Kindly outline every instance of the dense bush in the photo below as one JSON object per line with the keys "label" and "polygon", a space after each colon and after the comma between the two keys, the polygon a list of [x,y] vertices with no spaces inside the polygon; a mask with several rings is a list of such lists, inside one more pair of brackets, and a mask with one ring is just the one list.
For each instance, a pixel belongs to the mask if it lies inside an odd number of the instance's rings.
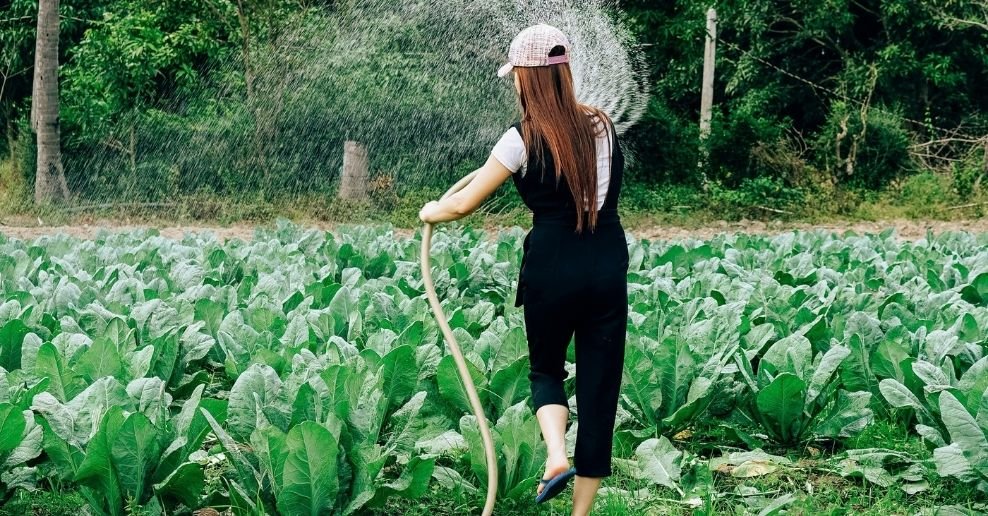
{"label": "dense bush", "polygon": [[[718,14],[718,41],[714,115],[707,178],[734,189],[746,181],[770,176],[795,187],[809,175],[841,187],[883,188],[918,167],[909,153],[910,144],[950,136],[940,129],[964,128],[959,132],[977,136],[985,134],[987,97],[976,92],[988,77],[985,55],[988,32],[974,25],[955,22],[959,18],[977,19],[969,1],[935,3],[894,0],[801,2],[766,0],[714,1]],[[654,106],[629,136],[644,159],[636,175],[643,180],[673,180],[694,184],[702,179],[693,166],[700,154],[695,133],[688,134],[698,121],[705,13],[710,3],[680,0],[658,4],[646,1],[621,2],[629,18],[633,19],[650,67]],[[946,148],[943,156],[955,158],[969,151],[965,143]],[[851,160],[853,174],[847,174],[850,146],[856,137],[860,139]],[[839,152],[835,144],[843,124],[848,127]],[[926,166],[944,166],[946,161],[936,161]],[[670,127],[676,136],[664,134]]]}

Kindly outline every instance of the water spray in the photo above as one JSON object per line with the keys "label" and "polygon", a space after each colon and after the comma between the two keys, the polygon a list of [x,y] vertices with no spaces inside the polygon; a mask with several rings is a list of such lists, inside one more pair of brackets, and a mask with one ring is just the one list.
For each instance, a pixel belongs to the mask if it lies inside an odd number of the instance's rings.
{"label": "water spray", "polygon": [[[469,399],[472,411],[477,420],[485,451],[488,475],[487,495],[482,515],[489,516],[493,512],[498,484],[498,466],[492,437],[486,417],[463,355],[458,345],[440,304],[431,275],[430,256],[433,224],[425,223],[422,235],[421,268],[426,294],[433,312],[456,364],[459,375]],[[440,199],[445,199],[463,189],[475,177],[477,172],[473,172],[464,177],[452,186]]]}

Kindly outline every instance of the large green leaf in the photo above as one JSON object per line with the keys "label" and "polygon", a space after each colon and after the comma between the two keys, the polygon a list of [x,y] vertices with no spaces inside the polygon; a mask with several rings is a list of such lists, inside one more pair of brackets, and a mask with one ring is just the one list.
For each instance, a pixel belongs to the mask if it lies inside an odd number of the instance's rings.
{"label": "large green leaf", "polygon": [[51,343],[44,343],[38,350],[34,368],[36,376],[49,378],[50,382],[47,390],[59,401],[63,403],[73,398],[86,387],[85,381],[66,365],[63,357]]}
{"label": "large green leaf", "polygon": [[31,407],[32,410],[43,415],[48,421],[52,429],[58,436],[74,445],[81,446],[89,441],[96,424],[112,406],[132,410],[133,406],[123,386],[114,377],[104,377],[89,386],[66,404],[62,404],[49,393],[43,392],[34,396]]}
{"label": "large green leaf", "polygon": [[169,383],[179,362],[181,345],[178,333],[173,332],[160,337],[152,342],[153,356],[150,363],[150,372],[164,381]]}
{"label": "large green leaf", "polygon": [[769,347],[762,359],[763,363],[761,367],[765,367],[765,363],[770,364],[779,372],[786,372],[803,379],[808,376],[807,372],[812,362],[812,346],[807,338],[799,334],[794,334],[781,339]]}
{"label": "large green leaf", "polygon": [[412,453],[417,439],[427,424],[418,416],[424,405],[427,395],[427,391],[419,391],[407,403],[389,417],[387,423],[388,438],[385,446],[387,455],[397,453]]}
{"label": "large green leaf", "polygon": [[801,428],[804,422],[803,417],[803,410],[805,403],[805,384],[801,379],[790,373],[781,373],[770,384],[759,392],[756,397],[756,406],[761,419],[769,430],[777,436],[782,442],[796,442],[801,436]]}
{"label": "large green leaf", "polygon": [[[891,339],[887,338],[880,343],[878,347],[873,353],[871,358],[874,375],[879,379],[889,378],[904,381],[906,374],[903,369],[903,361],[910,356],[910,351],[907,344],[899,339]],[[845,381],[845,386],[850,390],[862,390],[855,385],[849,384]]]}
{"label": "large green leaf", "polygon": [[[463,412],[471,412],[470,402],[463,384],[459,376],[457,367],[452,355],[447,355],[439,362],[436,378],[440,394],[457,409]],[[483,406],[487,404],[487,380],[481,371],[468,360],[466,360],[466,365],[477,391],[478,396]]]}
{"label": "large green leaf", "polygon": [[833,376],[837,371],[844,359],[850,355],[851,351],[843,346],[834,346],[823,355],[816,367],[811,377],[806,396],[806,403],[808,411],[817,398],[831,382]]}
{"label": "large green leaf", "polygon": [[387,458],[377,446],[368,444],[356,447],[350,454],[350,463],[352,464],[353,478],[349,502],[343,510],[343,514],[348,515],[356,513],[373,500],[377,489],[377,480]]}
{"label": "large green leaf", "polygon": [[988,303],[988,273],[981,273],[968,285],[961,289],[961,293],[964,300],[975,305],[979,305]]}
{"label": "large green leaf", "polygon": [[329,405],[328,409],[332,411],[338,417],[342,420],[348,420],[351,407],[350,385],[359,380],[352,373],[351,369],[344,365],[340,364],[335,364],[327,367],[319,376],[327,386]]}
{"label": "large green leaf", "polygon": [[[363,373],[365,375],[358,384],[349,386],[348,391],[351,396],[350,402],[349,421],[356,440],[363,443],[377,442],[387,411],[388,401],[384,396],[384,392],[380,387],[382,378],[380,370],[371,373],[365,365]],[[358,380],[360,375],[353,375],[351,379]]]}
{"label": "large green leaf", "polygon": [[149,495],[146,491],[150,476],[160,457],[162,450],[158,437],[158,430],[143,413],[132,413],[124,422],[117,433],[111,444],[111,454],[114,468],[117,473],[117,477],[126,496],[132,497],[142,503],[146,500]]}
{"label": "large green leaf", "polygon": [[0,327],[0,367],[10,371],[21,368],[21,360],[22,344],[25,337],[31,331],[20,319],[14,319]]}
{"label": "large green leaf", "polygon": [[174,499],[191,508],[200,506],[200,499],[205,486],[205,476],[202,465],[190,462],[182,464],[160,483],[154,485],[155,493],[161,497]]}
{"label": "large green leaf", "polygon": [[510,327],[506,332],[500,333],[490,329],[478,340],[478,347],[484,344],[486,348],[479,350],[490,371],[495,374],[514,363],[519,359],[528,355],[528,343],[524,331],[520,326]]}
{"label": "large green leaf", "polygon": [[88,376],[91,381],[108,376],[121,377],[124,369],[121,356],[115,344],[106,338],[98,338],[93,341],[88,350],[84,353],[75,367],[80,373]]}
{"label": "large green leaf", "polygon": [[531,383],[528,377],[529,363],[527,357],[522,357],[503,369],[498,370],[494,375],[491,381],[489,390],[491,401],[496,409],[498,415],[502,414],[511,406],[530,395]]}
{"label": "large green leaf", "polygon": [[934,462],[936,466],[938,474],[943,477],[954,477],[966,482],[974,481],[977,476],[972,466],[965,456],[963,450],[956,442],[947,446],[940,447],[934,450]]}
{"label": "large green leaf", "polygon": [[435,466],[435,458],[424,459],[419,457],[412,457],[404,467],[400,476],[394,480],[380,485],[369,505],[374,506],[381,506],[387,500],[397,496],[411,500],[415,500],[426,494]]}
{"label": "large green leaf", "polygon": [[237,378],[229,394],[228,417],[228,427],[231,434],[234,438],[247,440],[254,428],[258,417],[258,412],[262,412],[270,418],[270,414],[275,413],[281,416],[273,421],[277,424],[286,422],[288,416],[287,405],[282,398],[281,381],[274,369],[264,364],[253,364]]}
{"label": "large green leaf", "polygon": [[270,480],[274,492],[280,492],[283,484],[283,474],[285,461],[287,457],[287,435],[278,428],[271,425],[265,425],[254,430],[251,436],[250,441],[253,452],[257,456],[260,467],[263,473]]}
{"label": "large green leaf", "polygon": [[95,497],[100,503],[99,511],[115,516],[123,514],[123,497],[122,488],[117,471],[114,467],[112,453],[113,445],[124,423],[123,410],[118,406],[114,406],[108,410],[100,421],[98,430],[86,448],[86,454],[76,473],[74,481],[93,490]]}
{"label": "large green leaf", "polygon": [[697,363],[685,341],[670,337],[659,343],[656,354],[652,357],[653,365],[658,373],[661,392],[662,405],[659,409],[659,416],[664,417],[669,415],[684,402],[693,379],[696,375]]}
{"label": "large green leaf", "polygon": [[944,424],[950,435],[951,443],[958,446],[961,450],[965,458],[971,465],[972,469],[980,473],[983,477],[988,478],[988,433],[984,432],[975,419],[959,401],[948,390],[940,394],[940,411]]}
{"label": "large green leaf", "polygon": [[697,417],[699,414],[707,408],[713,400],[713,383],[708,377],[697,377],[691,385],[683,404],[670,415],[662,420],[663,428],[667,431],[673,432],[681,430]]}
{"label": "large green leaf", "polygon": [[84,452],[79,447],[72,445],[54,433],[45,419],[41,417],[40,425],[43,429],[43,438],[42,443],[43,449],[46,455],[51,461],[55,469],[60,480],[64,480],[71,481],[75,476],[85,456]]}
{"label": "large green leaf", "polygon": [[910,408],[915,410],[920,421],[930,425],[935,424],[935,419],[927,408],[907,387],[895,380],[891,379],[886,379],[881,381],[879,385],[881,393],[888,403],[894,407],[899,408]]}
{"label": "large green leaf", "polygon": [[219,303],[212,300],[203,298],[196,301],[194,309],[195,320],[204,322],[206,330],[211,337],[218,338],[219,329],[226,312],[223,307]]}
{"label": "large green leaf", "polygon": [[337,468],[337,458],[339,446],[328,429],[314,422],[304,422],[290,429],[286,442],[287,452],[283,474],[283,487],[277,498],[277,507],[282,514],[317,516],[332,513],[335,505],[339,483]]}
{"label": "large green leaf", "polygon": [[645,441],[639,445],[635,452],[635,456],[638,462],[638,476],[651,482],[673,489],[680,490],[678,483],[682,472],[681,461],[684,454],[676,449],[668,439],[664,436],[657,439],[653,438]]}
{"label": "large green leaf", "polygon": [[961,400],[967,408],[969,412],[973,414],[977,413],[982,401],[984,395],[988,390],[988,357],[987,355],[970,366],[957,383],[956,387],[959,392],[964,398]]}
{"label": "large green leaf", "polygon": [[403,346],[407,345],[416,348],[423,343],[424,329],[424,323],[421,321],[414,321],[398,335],[394,346]]}
{"label": "large green leaf", "polygon": [[0,459],[5,459],[21,442],[26,423],[23,415],[20,410],[13,405],[5,403],[0,405]]}
{"label": "large green leaf", "polygon": [[541,473],[546,457],[545,447],[541,445],[538,421],[526,403],[520,402],[508,408],[493,427],[499,437],[500,475],[499,481],[502,492],[509,492],[527,480],[534,480]]}
{"label": "large green leaf", "polygon": [[646,352],[644,347],[648,341],[644,337],[638,342],[629,342],[625,351],[622,397],[631,403],[631,408],[641,420],[641,424],[648,426],[655,425],[658,421],[661,407],[664,400],[656,369],[651,358]]}
{"label": "large green leaf", "polygon": [[868,346],[864,344],[860,336],[853,333],[848,340],[847,350],[849,355],[846,359],[841,361],[840,368],[840,374],[843,385],[853,391],[863,391],[878,392],[878,379],[874,370],[874,356]]}
{"label": "large green leaf", "polygon": [[851,393],[841,390],[831,405],[819,415],[812,430],[816,436],[833,438],[833,439],[850,437],[862,431],[873,420],[873,413],[869,406],[871,398],[871,392],[857,392]]}
{"label": "large green leaf", "polygon": [[[488,470],[484,446],[478,423],[476,417],[472,415],[465,415],[460,418],[459,425],[460,433],[465,440],[468,446],[468,456],[471,469],[478,480],[482,482],[486,482],[488,475]],[[500,449],[500,437],[496,428],[490,428],[495,450]]]}
{"label": "large green leaf", "polygon": [[396,407],[406,402],[413,393],[417,382],[417,371],[415,367],[415,351],[411,345],[401,345],[393,349],[382,358],[382,388],[389,407]]}

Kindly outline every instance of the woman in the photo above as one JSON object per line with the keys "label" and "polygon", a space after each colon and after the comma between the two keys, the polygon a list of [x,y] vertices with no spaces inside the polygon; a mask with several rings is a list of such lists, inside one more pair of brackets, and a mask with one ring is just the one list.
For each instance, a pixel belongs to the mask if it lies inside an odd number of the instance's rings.
{"label": "woman", "polygon": [[[471,213],[510,176],[527,206],[533,211],[533,227],[525,239],[516,306],[523,305],[531,368],[529,376],[534,408],[548,452],[546,471],[538,487],[536,501],[542,502],[558,494],[574,474],[573,515],[589,514],[602,478],[611,475],[611,452],[614,421],[622,375],[627,315],[627,281],[628,251],[617,211],[624,161],[610,119],[598,109],[578,103],[569,66],[569,41],[558,29],[542,24],[524,29],[511,43],[508,62],[498,73],[502,77],[513,71],[523,119],[504,134],[473,181],[466,188],[442,201],[428,203],[421,209],[420,218],[429,224],[455,220]],[[577,369],[576,384],[578,423],[573,469],[566,455],[565,434],[569,408],[564,389],[566,349],[574,336]]]}

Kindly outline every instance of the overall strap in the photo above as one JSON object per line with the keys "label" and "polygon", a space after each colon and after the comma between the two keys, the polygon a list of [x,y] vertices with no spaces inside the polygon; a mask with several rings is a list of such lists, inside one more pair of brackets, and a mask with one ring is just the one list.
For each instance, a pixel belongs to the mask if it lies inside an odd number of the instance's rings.
{"label": "overall strap", "polygon": [[623,172],[623,155],[619,156],[621,152],[620,148],[618,144],[616,130],[612,122],[608,118],[603,121],[607,129],[610,146],[609,181],[608,190],[601,211],[611,209],[616,211],[617,205],[617,197],[619,194]]}

